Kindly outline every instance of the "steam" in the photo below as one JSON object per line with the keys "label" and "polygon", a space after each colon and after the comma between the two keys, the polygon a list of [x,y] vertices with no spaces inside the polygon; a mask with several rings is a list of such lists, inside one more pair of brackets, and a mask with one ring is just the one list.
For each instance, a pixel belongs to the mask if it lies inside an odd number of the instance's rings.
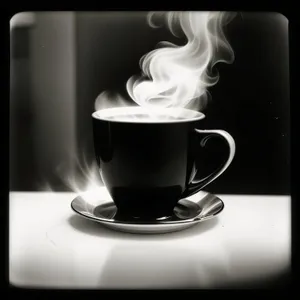
{"label": "steam", "polygon": [[[99,173],[99,168],[96,161],[88,162],[87,158],[84,151],[81,152],[70,154],[70,161],[58,164],[54,171],[56,176],[61,179],[63,184],[68,191],[71,191],[90,201],[96,200],[95,201],[99,200],[98,197],[101,192],[101,187],[104,186]],[[40,184],[40,190],[51,192],[55,192],[55,183],[53,184],[48,180],[50,179],[45,179],[46,181]],[[107,192],[107,198],[110,198],[110,196]]]}
{"label": "steam", "polygon": [[123,98],[122,96],[115,92],[109,91],[104,91],[100,93],[100,94],[96,99],[94,104],[96,111],[108,108],[119,107],[125,107],[134,105],[129,101]]}
{"label": "steam", "polygon": [[[183,47],[167,41],[160,42],[157,48],[145,55],[140,60],[141,74],[130,77],[126,83],[126,87],[128,94],[135,103],[140,106],[149,108],[154,106],[159,107],[179,107],[200,110],[205,107],[207,99],[208,87],[215,85],[219,79],[219,74],[212,69],[218,62],[231,63],[234,61],[234,53],[223,32],[223,28],[232,18],[234,14],[227,12],[212,12],[152,12],[148,14],[148,23],[151,27],[156,28],[160,27],[164,23],[170,31],[175,37],[181,37],[185,38],[186,42]],[[126,101],[119,96],[113,99],[104,92],[97,99],[95,105],[96,111],[106,107],[119,106],[125,106]]]}

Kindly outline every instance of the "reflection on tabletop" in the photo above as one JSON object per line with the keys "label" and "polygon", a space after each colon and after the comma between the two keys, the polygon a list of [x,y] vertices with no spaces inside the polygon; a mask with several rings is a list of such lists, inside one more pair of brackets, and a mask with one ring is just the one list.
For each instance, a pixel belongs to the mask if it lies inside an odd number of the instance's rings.
{"label": "reflection on tabletop", "polygon": [[264,286],[270,281],[285,279],[285,273],[287,266],[280,264],[273,264],[267,259],[268,253],[262,253],[259,249],[240,247],[240,251],[233,250],[220,235],[217,239],[214,235],[210,235],[218,226],[222,226],[218,217],[207,221],[185,230],[168,234],[150,235],[131,234],[114,231],[95,223],[73,214],[68,220],[70,227],[65,232],[58,228],[48,233],[48,238],[61,247],[69,250],[85,278],[79,277],[76,286],[90,286],[100,288],[130,288],[134,289],[153,288],[225,288],[258,285]]}

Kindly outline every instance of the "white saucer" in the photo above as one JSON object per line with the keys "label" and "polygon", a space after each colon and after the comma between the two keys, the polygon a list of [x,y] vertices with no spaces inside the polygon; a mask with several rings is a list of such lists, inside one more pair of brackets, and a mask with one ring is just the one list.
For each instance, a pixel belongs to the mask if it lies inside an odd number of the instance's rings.
{"label": "white saucer", "polygon": [[117,209],[115,205],[112,201],[107,201],[99,199],[91,199],[80,195],[73,200],[70,207],[79,215],[90,220],[98,222],[107,227],[114,230],[133,233],[153,234],[173,232],[182,230],[192,226],[198,223],[212,218],[219,214],[224,208],[224,204],[222,200],[213,194],[202,191],[192,198],[196,200],[181,199],[178,203],[174,210],[174,214],[166,219],[160,220],[156,220],[152,222],[147,222],[139,220],[125,220],[117,215]]}

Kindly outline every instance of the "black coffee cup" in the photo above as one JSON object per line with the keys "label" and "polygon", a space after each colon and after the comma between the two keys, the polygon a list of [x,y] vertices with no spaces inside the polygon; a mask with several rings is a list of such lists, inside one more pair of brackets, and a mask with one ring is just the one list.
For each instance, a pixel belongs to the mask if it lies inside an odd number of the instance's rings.
{"label": "black coffee cup", "polygon": [[[177,203],[181,199],[195,194],[218,177],[228,168],[235,154],[235,142],[231,135],[223,130],[201,130],[201,120],[205,118],[204,114],[196,111],[179,108],[170,108],[148,109],[134,106],[130,107],[110,108],[97,111],[92,114],[94,144],[96,159],[102,179],[117,208],[118,212],[124,216],[148,219],[158,219],[170,216]],[[205,146],[206,141],[213,136],[221,137],[229,146],[229,157],[218,170],[200,180],[194,181],[197,170],[196,160],[201,160],[201,147]]]}

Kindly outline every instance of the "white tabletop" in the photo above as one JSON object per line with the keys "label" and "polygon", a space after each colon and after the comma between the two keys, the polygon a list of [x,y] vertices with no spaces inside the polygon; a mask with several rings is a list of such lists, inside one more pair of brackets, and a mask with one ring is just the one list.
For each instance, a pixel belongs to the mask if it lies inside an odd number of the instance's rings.
{"label": "white tabletop", "polygon": [[128,288],[132,289],[177,288],[205,288],[234,287],[240,284],[250,284],[266,279],[276,277],[290,268],[291,250],[291,200],[289,196],[217,195],[225,202],[225,208],[219,216],[180,232],[157,235],[138,235],[113,231],[104,227],[100,224],[80,217],[70,209],[70,203],[76,197],[76,193],[26,192],[10,192],[9,253],[9,273],[10,283],[18,287],[84,289],[109,289]]}

